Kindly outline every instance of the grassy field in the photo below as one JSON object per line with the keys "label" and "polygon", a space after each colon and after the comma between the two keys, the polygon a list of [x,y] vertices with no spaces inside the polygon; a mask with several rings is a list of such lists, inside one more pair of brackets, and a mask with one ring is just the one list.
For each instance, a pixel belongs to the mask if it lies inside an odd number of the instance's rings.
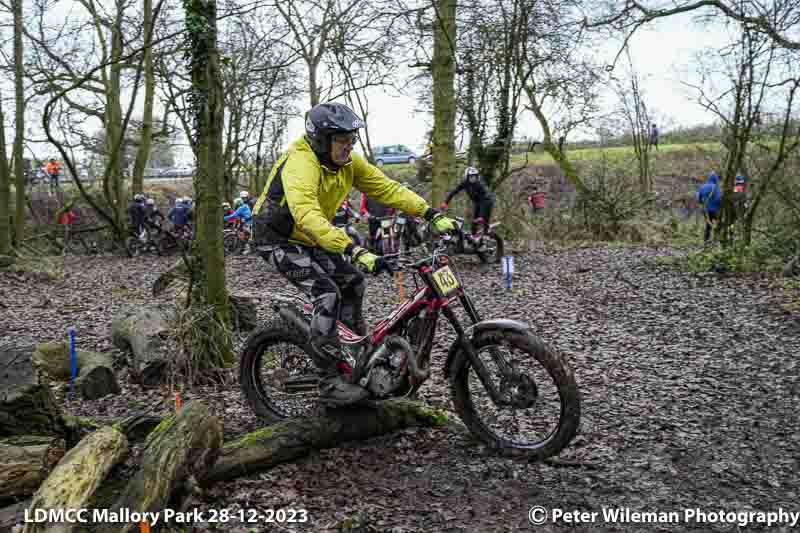
{"label": "grassy field", "polygon": [[[572,150],[568,150],[567,155],[571,161],[597,161],[605,157],[611,160],[630,159],[636,158],[633,146],[622,146],[624,147],[590,148],[580,148]],[[651,150],[651,156],[656,160],[662,155],[679,153],[680,152],[697,154],[702,153],[717,153],[723,148],[719,143],[710,143],[672,144],[658,146],[657,150]],[[512,157],[512,164],[516,166],[524,162],[527,155],[530,164],[550,164],[555,162],[550,155],[544,152],[529,152],[525,154],[517,154]]]}

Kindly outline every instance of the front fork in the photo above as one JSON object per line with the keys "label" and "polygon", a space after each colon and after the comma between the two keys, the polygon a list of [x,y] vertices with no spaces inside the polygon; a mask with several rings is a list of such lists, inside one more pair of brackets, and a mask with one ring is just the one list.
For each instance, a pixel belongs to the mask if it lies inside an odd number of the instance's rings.
{"label": "front fork", "polygon": [[[507,402],[505,396],[496,386],[488,369],[479,356],[451,308],[445,306],[442,311],[457,333],[457,342],[467,355],[481,382],[496,404],[503,404]],[[490,348],[489,351],[506,383],[513,381],[514,371],[496,348]],[[480,322],[480,317],[471,299],[466,294],[462,294],[459,298],[473,324]]]}

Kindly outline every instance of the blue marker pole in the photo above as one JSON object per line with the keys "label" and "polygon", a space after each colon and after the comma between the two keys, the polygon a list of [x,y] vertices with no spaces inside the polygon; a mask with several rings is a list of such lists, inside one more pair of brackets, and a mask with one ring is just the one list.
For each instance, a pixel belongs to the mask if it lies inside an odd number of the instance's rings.
{"label": "blue marker pole", "polygon": [[503,256],[503,269],[506,276],[506,281],[507,289],[511,290],[511,277],[514,269],[513,262],[513,256]]}
{"label": "blue marker pole", "polygon": [[74,389],[77,372],[76,338],[75,333],[75,328],[70,328],[69,332],[70,340],[71,366],[71,374],[70,393],[70,397],[72,397],[74,393]]}

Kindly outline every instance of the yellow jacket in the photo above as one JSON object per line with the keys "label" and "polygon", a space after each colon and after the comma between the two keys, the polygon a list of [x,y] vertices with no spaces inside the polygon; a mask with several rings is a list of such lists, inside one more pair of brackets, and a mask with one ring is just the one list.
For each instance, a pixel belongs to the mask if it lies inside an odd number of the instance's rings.
{"label": "yellow jacket", "polygon": [[344,253],[352,241],[344,230],[336,227],[332,223],[336,211],[353,187],[390,207],[396,208],[418,217],[423,217],[429,206],[423,198],[385,176],[380,170],[358,154],[352,153],[352,161],[335,171],[323,166],[303,136],[292,143],[287,151],[274,165],[264,189],[254,207],[254,238],[257,244],[271,244],[289,242],[310,246],[318,246],[333,253]]}

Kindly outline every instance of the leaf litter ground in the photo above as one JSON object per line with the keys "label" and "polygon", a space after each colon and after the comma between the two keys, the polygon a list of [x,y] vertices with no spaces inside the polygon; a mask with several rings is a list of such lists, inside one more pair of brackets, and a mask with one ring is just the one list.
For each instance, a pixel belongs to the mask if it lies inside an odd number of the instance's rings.
{"label": "leaf litter ground", "polygon": [[[506,289],[498,267],[482,268],[470,258],[459,261],[460,271],[483,317],[519,319],[570,359],[583,397],[581,430],[574,441],[554,462],[534,463],[497,457],[473,438],[454,415],[452,424],[442,429],[413,429],[317,453],[265,473],[218,484],[196,503],[199,509],[307,509],[308,523],[228,524],[223,528],[231,533],[250,531],[499,531],[534,530],[527,517],[530,506],[599,512],[602,507],[627,507],[634,511],[681,511],[685,508],[732,511],[798,509],[800,441],[798,416],[800,329],[798,317],[776,312],[776,293],[768,279],[688,275],[660,264],[655,258],[682,253],[670,249],[584,248],[516,256],[512,290]],[[113,352],[121,362],[126,355],[112,347],[109,334],[111,318],[125,306],[157,303],[149,292],[153,282],[175,259],[142,257],[131,260],[106,256],[56,258],[53,264],[66,275],[55,282],[21,274],[0,274],[0,341],[21,345],[65,339],[68,327],[76,327],[79,348]],[[143,390],[128,381],[124,367],[119,374],[124,393],[94,401],[64,400],[66,411],[108,422],[143,410],[165,415],[172,407],[172,390]],[[228,260],[227,279],[231,292],[259,297],[259,321],[271,316],[268,299],[277,291],[287,294],[286,284],[258,257],[246,256]],[[234,378],[228,387],[198,387],[184,394],[184,400],[203,398],[223,418],[226,441],[258,428],[260,423],[244,403]],[[601,522],[575,525],[558,522],[534,528],[539,531],[733,531],[737,526],[726,524],[605,524]],[[429,404],[451,410],[449,390],[440,370],[453,334],[443,322],[433,353],[434,374],[420,393]],[[397,302],[397,289],[388,278],[369,278],[366,312],[373,324]],[[66,385],[53,384],[61,399]],[[237,351],[246,337],[236,338]]]}

